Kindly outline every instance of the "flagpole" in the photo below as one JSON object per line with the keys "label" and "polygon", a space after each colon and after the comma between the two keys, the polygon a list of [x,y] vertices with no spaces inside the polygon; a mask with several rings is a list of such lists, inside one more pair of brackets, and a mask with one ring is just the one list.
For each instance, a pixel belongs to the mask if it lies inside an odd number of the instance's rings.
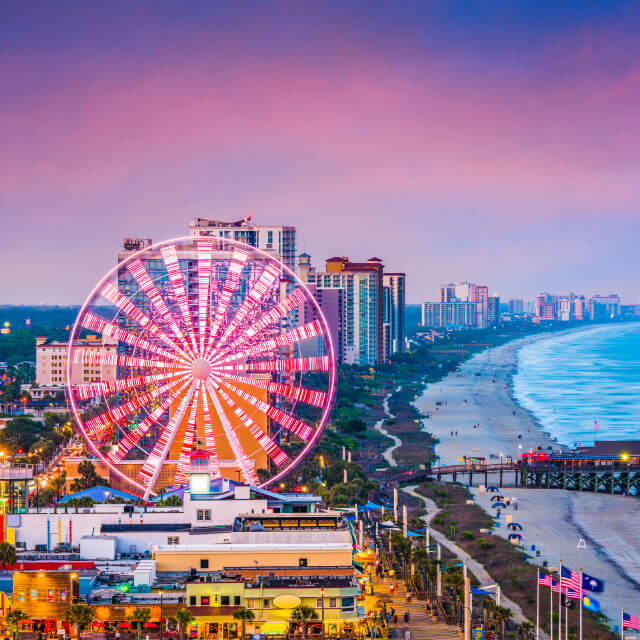
{"label": "flagpole", "polygon": [[620,625],[620,640],[624,640],[624,610],[625,609],[621,608]]}
{"label": "flagpole", "polygon": [[558,640],[562,640],[562,559],[559,562],[559,610],[558,608],[559,614],[559,627]]}
{"label": "flagpole", "polygon": [[539,640],[539,617],[540,603],[539,598],[540,600],[540,570],[538,567],[537,572],[537,586],[536,609],[536,637],[535,635],[536,640]]}
{"label": "flagpole", "polygon": [[551,575],[550,586],[550,639],[553,640],[553,579]]}
{"label": "flagpole", "polygon": [[579,609],[579,640],[582,640],[582,622],[583,590],[582,586],[583,582],[583,572],[581,567],[580,570],[580,589],[579,594],[580,598]]}

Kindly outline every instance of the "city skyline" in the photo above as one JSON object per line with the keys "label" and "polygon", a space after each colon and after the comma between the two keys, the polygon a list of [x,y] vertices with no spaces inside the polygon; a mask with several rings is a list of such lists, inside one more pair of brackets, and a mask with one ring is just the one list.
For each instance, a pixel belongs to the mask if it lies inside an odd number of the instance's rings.
{"label": "city skyline", "polygon": [[512,298],[534,299],[540,292],[600,294],[619,293],[626,304],[639,302],[640,290],[631,269],[639,226],[638,133],[634,124],[640,101],[640,46],[634,36],[640,23],[639,8],[623,2],[501,5],[392,4],[326,4],[303,8],[288,4],[224,6],[156,4],[79,10],[79,5],[16,4],[5,12],[0,50],[6,89],[0,108],[8,127],[0,156],[1,270],[16,276],[2,279],[1,303],[79,304],[113,261],[123,236],[152,237],[156,241],[185,234],[186,223],[196,216],[234,220],[251,213],[257,224],[296,225],[299,248],[320,261],[338,254],[362,260],[379,255],[389,267],[407,273],[407,303],[416,304],[430,298],[442,282],[470,279],[485,283],[505,301]]}

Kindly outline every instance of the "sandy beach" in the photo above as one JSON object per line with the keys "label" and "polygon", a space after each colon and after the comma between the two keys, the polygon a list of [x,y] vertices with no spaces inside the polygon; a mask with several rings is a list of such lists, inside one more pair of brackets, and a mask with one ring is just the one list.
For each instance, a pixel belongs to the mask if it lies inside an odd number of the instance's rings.
{"label": "sandy beach", "polygon": [[[605,593],[593,595],[600,601],[603,613],[615,622],[621,607],[640,615],[640,537],[636,534],[640,527],[640,502],[638,498],[556,490],[516,489],[508,488],[503,491],[505,496],[518,498],[518,511],[508,510],[523,527],[523,542],[530,549],[533,544],[541,553],[540,558],[532,560],[541,563],[544,559],[552,566],[557,566],[560,559],[572,569],[580,569],[606,581]],[[435,447],[441,464],[454,464],[465,455],[483,456],[490,462],[498,462],[501,454],[517,457],[520,451],[539,446],[561,449],[540,427],[531,415],[514,402],[509,387],[509,378],[516,372],[516,352],[522,345],[546,336],[538,336],[514,341],[478,354],[463,364],[460,369],[438,383],[430,384],[415,404],[424,413],[430,416],[424,420],[425,430],[435,435],[441,442]],[[478,502],[491,512],[488,496],[475,490]],[[495,534],[506,536],[503,513],[502,525]],[[585,541],[586,549],[577,547],[581,539]]]}
{"label": "sandy beach", "polygon": [[505,456],[518,456],[521,446],[524,451],[538,446],[560,448],[540,427],[529,412],[514,403],[509,386],[509,378],[516,372],[516,352],[520,347],[545,336],[534,336],[513,341],[501,346],[483,351],[461,365],[460,370],[453,373],[440,382],[428,385],[424,393],[415,403],[418,409],[429,416],[424,420],[425,430],[435,435],[440,441],[436,448],[441,464],[455,464],[462,455],[486,457],[488,462],[493,455],[498,462],[501,453]]}

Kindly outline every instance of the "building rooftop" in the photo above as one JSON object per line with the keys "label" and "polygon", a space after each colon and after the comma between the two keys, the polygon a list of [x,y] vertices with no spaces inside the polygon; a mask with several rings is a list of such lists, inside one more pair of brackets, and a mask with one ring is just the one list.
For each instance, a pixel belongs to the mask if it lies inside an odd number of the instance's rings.
{"label": "building rooftop", "polygon": [[230,543],[217,543],[197,545],[159,545],[155,548],[159,551],[180,553],[189,552],[239,551],[297,550],[329,550],[340,551],[352,549],[352,544],[347,542],[295,543]]}

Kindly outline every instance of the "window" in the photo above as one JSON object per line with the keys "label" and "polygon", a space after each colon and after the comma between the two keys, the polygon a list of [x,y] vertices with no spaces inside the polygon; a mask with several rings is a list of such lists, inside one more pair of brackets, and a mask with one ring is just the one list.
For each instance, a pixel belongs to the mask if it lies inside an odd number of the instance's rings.
{"label": "window", "polygon": [[307,567],[307,558],[299,558],[299,567]]}
{"label": "window", "polygon": [[54,590],[52,589],[48,589],[47,594],[47,602],[54,602],[55,599],[54,594]]}
{"label": "window", "polygon": [[20,602],[24,602],[25,600],[25,591],[19,591],[18,599]]}
{"label": "window", "polygon": [[37,600],[37,591],[36,589],[32,589],[31,592],[31,600]]}
{"label": "window", "polygon": [[239,595],[235,595],[237,596],[234,596],[234,606],[240,606],[241,604],[241,598]]}
{"label": "window", "polygon": [[337,608],[337,599],[335,598],[329,598],[329,603],[328,607],[331,608]]}
{"label": "window", "polygon": [[316,606],[315,604],[316,609],[322,609],[323,607],[323,598],[317,598],[316,601]]}
{"label": "window", "polygon": [[291,511],[293,513],[307,513],[308,511],[307,506],[305,505],[293,505]]}
{"label": "window", "polygon": [[196,606],[196,596],[193,596],[193,595],[189,597],[189,602],[190,606]]}
{"label": "window", "polygon": [[211,519],[211,511],[209,510],[208,510],[201,509],[197,510],[197,520],[200,521],[210,521]]}
{"label": "window", "polygon": [[271,607],[271,601],[268,599],[263,599],[263,609],[270,609]]}
{"label": "window", "polygon": [[63,589],[61,589],[60,592],[60,600],[61,602],[65,602],[67,599],[67,591]]}
{"label": "window", "polygon": [[179,537],[177,536],[168,536],[167,540],[167,544],[170,545],[178,545],[179,543]]}
{"label": "window", "polygon": [[209,560],[207,559],[200,559],[200,568],[203,569],[208,569],[209,567]]}
{"label": "window", "polygon": [[341,608],[343,612],[353,612],[354,610],[354,598],[352,597],[343,597],[341,601]]}
{"label": "window", "polygon": [[210,602],[210,597],[208,596],[201,596],[200,601],[201,606],[209,606]]}
{"label": "window", "polygon": [[254,599],[248,599],[247,602],[247,608],[250,609],[257,609],[258,607],[258,600]]}
{"label": "window", "polygon": [[222,606],[229,606],[230,602],[230,596],[226,595],[221,595],[220,599],[221,605]]}

